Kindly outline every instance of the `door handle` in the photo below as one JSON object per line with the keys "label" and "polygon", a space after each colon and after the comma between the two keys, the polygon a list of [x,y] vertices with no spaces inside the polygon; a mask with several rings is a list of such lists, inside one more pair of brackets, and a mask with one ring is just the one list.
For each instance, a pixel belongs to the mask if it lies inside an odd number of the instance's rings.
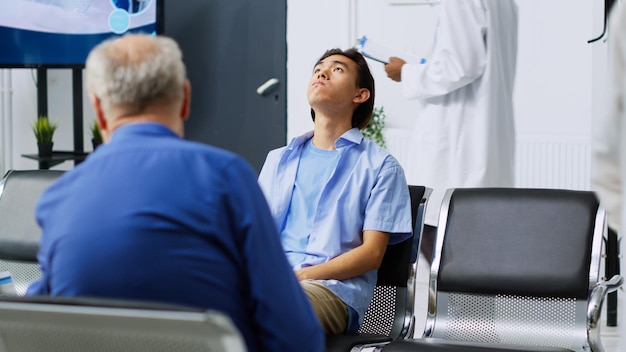
{"label": "door handle", "polygon": [[270,91],[279,84],[279,80],[276,78],[271,78],[257,88],[256,93],[262,96],[269,92]]}

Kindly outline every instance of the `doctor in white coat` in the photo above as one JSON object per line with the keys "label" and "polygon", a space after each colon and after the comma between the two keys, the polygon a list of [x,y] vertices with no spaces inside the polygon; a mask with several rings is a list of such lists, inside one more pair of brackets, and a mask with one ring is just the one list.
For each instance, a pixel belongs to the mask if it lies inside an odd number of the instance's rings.
{"label": "doctor in white coat", "polygon": [[414,127],[411,165],[407,171],[409,181],[433,188],[426,216],[425,243],[429,242],[428,235],[433,236],[438,220],[438,212],[445,190],[452,187],[512,187],[514,183],[515,132],[513,106],[513,89],[516,69],[518,10],[514,0],[442,0],[431,57],[423,64],[410,64],[400,58],[392,57],[384,69],[390,78],[401,83],[405,98],[420,100],[419,111],[415,112],[416,123]]}

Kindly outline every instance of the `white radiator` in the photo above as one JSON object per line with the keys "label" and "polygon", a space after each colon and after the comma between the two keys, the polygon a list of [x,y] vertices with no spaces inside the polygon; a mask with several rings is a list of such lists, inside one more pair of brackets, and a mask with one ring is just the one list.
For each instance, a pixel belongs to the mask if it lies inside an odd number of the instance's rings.
{"label": "white radiator", "polygon": [[[580,190],[590,190],[590,144],[589,139],[564,136],[547,135],[543,136],[519,137],[516,146],[516,187],[525,188],[558,188]],[[411,136],[409,130],[396,128],[386,128],[385,133],[387,148],[398,160],[406,171],[411,162],[410,157]]]}
{"label": "white radiator", "polygon": [[408,165],[410,165],[411,134],[409,129],[391,128],[387,128],[383,129],[385,138],[386,148],[398,161],[405,170],[408,170]]}
{"label": "white radiator", "polygon": [[516,149],[516,186],[527,188],[559,188],[579,190],[590,190],[591,153],[590,142],[584,139],[566,138],[559,136],[546,136],[538,138],[518,138]]}

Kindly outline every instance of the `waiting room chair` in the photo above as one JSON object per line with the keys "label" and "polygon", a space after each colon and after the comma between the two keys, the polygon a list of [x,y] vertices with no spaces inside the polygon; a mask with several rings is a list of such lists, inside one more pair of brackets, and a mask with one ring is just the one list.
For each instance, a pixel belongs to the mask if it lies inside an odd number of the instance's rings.
{"label": "waiting room chair", "polygon": [[30,297],[0,297],[0,350],[6,352],[116,352],[120,351],[147,352],[195,352],[224,351],[235,352],[246,351],[246,346],[241,335],[229,318],[222,313],[215,311],[207,311],[165,304],[105,299],[92,299],[72,297]]}
{"label": "waiting room chair", "polygon": [[432,189],[422,186],[409,185],[409,190],[411,201],[413,236],[400,243],[388,246],[378,272],[377,283],[371,303],[365,314],[364,321],[357,334],[327,335],[326,347],[328,352],[357,350],[413,336],[414,324],[415,281],[417,266],[418,251],[423,225],[425,208]]}
{"label": "waiting room chair", "polygon": [[581,351],[604,352],[600,337],[600,318],[602,305],[607,293],[614,291],[622,285],[622,278],[617,275],[607,282],[601,281],[600,272],[602,241],[607,229],[605,214],[593,192],[550,189],[470,188],[448,190],[442,203],[434,258],[430,272],[427,320],[423,338],[391,343],[382,348],[383,352],[414,351]]}
{"label": "waiting room chair", "polygon": [[57,170],[9,170],[0,181],[0,271],[11,271],[18,295],[23,295],[30,283],[40,278],[41,274],[36,256],[39,246],[41,231],[35,220],[34,213],[35,204],[44,189],[54,182],[64,172]]}

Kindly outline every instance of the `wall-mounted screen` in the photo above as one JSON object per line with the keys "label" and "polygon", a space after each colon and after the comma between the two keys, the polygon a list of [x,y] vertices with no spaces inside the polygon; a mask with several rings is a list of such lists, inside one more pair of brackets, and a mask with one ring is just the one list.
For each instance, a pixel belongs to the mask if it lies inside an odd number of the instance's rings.
{"label": "wall-mounted screen", "polygon": [[80,67],[84,65],[87,56],[91,49],[103,40],[130,32],[138,32],[154,34],[162,33],[161,7],[162,0],[0,0],[0,67]]}

